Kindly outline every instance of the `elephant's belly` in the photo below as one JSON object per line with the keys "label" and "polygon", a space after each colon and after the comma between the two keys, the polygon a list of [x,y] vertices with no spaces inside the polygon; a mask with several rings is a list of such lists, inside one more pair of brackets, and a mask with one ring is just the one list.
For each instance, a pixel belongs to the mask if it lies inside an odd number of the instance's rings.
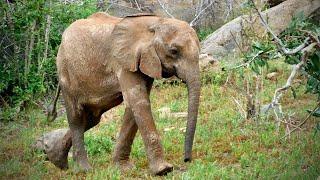
{"label": "elephant's belly", "polygon": [[110,96],[109,95],[107,96],[92,98],[88,99],[88,101],[83,105],[89,110],[94,113],[95,116],[100,116],[101,114],[101,113],[105,112],[114,107],[117,106],[123,102],[123,97],[121,92],[119,92]]}
{"label": "elephant's belly", "polygon": [[79,93],[81,94],[79,97],[80,103],[86,105],[99,108],[103,108],[111,106],[118,103],[114,103],[114,101],[119,101],[120,98],[122,103],[122,94],[121,92],[119,83],[117,78],[113,75],[109,74],[105,76],[104,77],[99,74],[96,75],[91,77],[95,77],[90,80],[84,81],[80,81],[79,84]]}
{"label": "elephant's belly", "polygon": [[107,110],[119,104],[123,101],[122,93],[120,92],[116,93],[111,95],[109,94],[105,96],[95,97],[89,97],[84,104],[84,105],[92,107],[102,109],[100,108],[105,109]]}

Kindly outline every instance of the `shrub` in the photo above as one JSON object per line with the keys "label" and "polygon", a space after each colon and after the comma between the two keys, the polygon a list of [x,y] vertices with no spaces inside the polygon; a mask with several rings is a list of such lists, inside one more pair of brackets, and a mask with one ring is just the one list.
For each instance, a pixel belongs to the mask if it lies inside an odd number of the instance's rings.
{"label": "shrub", "polygon": [[[0,4],[2,11],[0,11],[1,16],[0,27],[0,75],[0,97],[1,95],[0,107],[9,106],[13,107],[25,105],[31,101],[49,93],[57,86],[55,59],[56,55],[61,39],[62,33],[67,26],[77,19],[84,18],[88,16],[96,11],[95,1],[91,0],[68,3],[65,4],[61,1],[50,1],[41,0],[37,1],[14,1],[13,3],[5,2]],[[46,34],[50,36],[46,42]]]}

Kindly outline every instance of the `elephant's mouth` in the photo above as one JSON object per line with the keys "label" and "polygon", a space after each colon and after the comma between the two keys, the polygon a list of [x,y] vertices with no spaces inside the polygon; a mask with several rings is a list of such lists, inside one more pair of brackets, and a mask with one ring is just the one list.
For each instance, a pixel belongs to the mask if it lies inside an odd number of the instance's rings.
{"label": "elephant's mouth", "polygon": [[169,78],[173,76],[174,76],[174,74],[166,72],[167,71],[162,71],[162,77],[165,78]]}
{"label": "elephant's mouth", "polygon": [[175,75],[176,75],[176,73],[174,69],[171,70],[163,66],[163,63],[162,66],[162,77],[165,78],[169,78]]}

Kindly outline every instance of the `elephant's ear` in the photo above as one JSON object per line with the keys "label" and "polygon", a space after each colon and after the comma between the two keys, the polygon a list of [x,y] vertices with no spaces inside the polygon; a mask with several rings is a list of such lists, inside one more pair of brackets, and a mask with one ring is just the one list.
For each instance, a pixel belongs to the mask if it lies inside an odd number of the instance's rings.
{"label": "elephant's ear", "polygon": [[153,78],[161,78],[161,71],[162,73],[161,63],[159,57],[158,57],[154,47],[153,42],[155,32],[150,28],[159,21],[159,17],[151,16],[138,16],[134,16],[126,17],[115,26],[112,35],[111,47],[110,51],[114,59],[120,67],[134,72],[139,70],[143,73]]}

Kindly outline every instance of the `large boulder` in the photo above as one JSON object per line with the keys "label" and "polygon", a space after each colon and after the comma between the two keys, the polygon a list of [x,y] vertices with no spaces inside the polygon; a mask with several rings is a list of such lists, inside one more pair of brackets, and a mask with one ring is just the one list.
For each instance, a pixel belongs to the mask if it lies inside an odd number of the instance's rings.
{"label": "large boulder", "polygon": [[[259,35],[263,35],[267,32],[260,21],[260,18],[255,14],[253,18],[247,15],[243,15],[235,19],[224,25],[217,30],[204,40],[201,44],[202,47],[201,52],[203,54],[211,54],[214,59],[220,60],[229,54],[234,52],[237,47],[236,40],[239,45],[246,41],[242,35],[243,30],[249,28]],[[320,0],[288,0],[280,4],[263,12],[262,13],[263,17],[268,20],[268,25],[271,27],[275,34],[279,34],[287,28],[293,17],[295,15],[301,12],[307,17],[309,15],[320,7]]]}

